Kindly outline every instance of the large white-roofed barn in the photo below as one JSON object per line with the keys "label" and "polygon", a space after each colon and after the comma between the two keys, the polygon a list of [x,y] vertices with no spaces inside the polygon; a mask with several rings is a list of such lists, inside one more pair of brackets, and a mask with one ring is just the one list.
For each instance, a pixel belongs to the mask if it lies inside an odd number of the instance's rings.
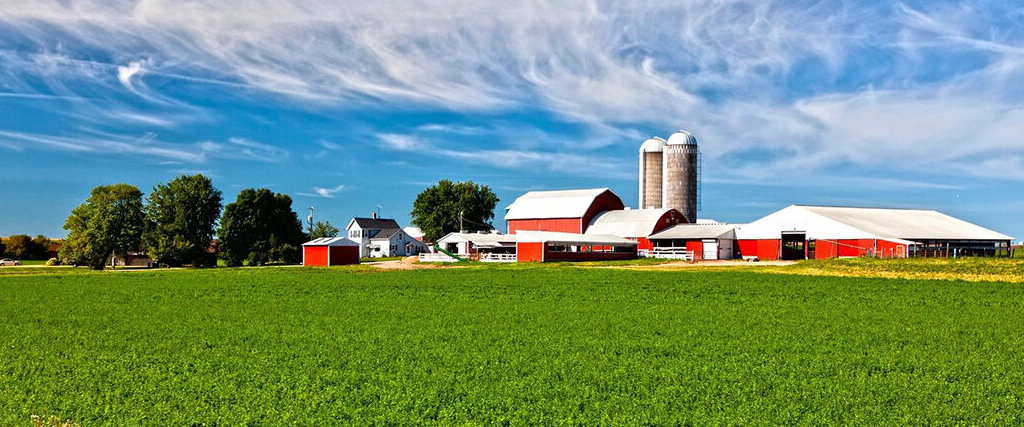
{"label": "large white-roofed barn", "polygon": [[1011,237],[933,210],[793,205],[771,214],[737,230],[737,239],[743,257],[765,260],[782,259],[821,259],[837,257],[871,256],[888,257],[993,255],[1008,253]]}

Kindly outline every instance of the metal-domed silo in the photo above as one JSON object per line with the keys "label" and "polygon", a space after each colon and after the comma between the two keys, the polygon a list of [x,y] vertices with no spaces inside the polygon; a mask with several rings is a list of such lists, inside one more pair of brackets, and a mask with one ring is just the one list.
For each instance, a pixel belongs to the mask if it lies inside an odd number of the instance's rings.
{"label": "metal-domed silo", "polygon": [[639,209],[662,208],[663,192],[663,152],[666,141],[659,137],[653,137],[642,143],[639,152]]}
{"label": "metal-domed silo", "polygon": [[672,134],[665,144],[663,151],[663,166],[664,180],[662,186],[663,194],[662,199],[664,208],[673,208],[681,212],[689,223],[696,223],[698,206],[699,152],[696,138],[689,132],[681,130]]}

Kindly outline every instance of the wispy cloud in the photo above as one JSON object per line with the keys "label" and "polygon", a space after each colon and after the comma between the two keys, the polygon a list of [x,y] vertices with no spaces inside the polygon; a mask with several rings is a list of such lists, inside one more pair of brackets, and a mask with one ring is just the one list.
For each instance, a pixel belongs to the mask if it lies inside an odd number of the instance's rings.
{"label": "wispy cloud", "polygon": [[105,156],[142,156],[162,159],[162,163],[176,164],[181,163],[203,163],[211,159],[233,159],[272,162],[280,161],[289,154],[286,150],[240,138],[231,138],[227,143],[210,141],[194,143],[172,143],[159,140],[156,134],[148,133],[138,136],[112,134],[92,130],[68,136],[6,131],[0,130],[0,142],[19,150],[36,149],[74,153],[92,153]]}
{"label": "wispy cloud", "polygon": [[399,152],[406,152],[432,157],[456,160],[469,164],[510,169],[520,169],[550,171],[562,174],[587,176],[599,169],[605,177],[615,179],[627,179],[633,177],[632,173],[623,169],[621,159],[597,155],[589,155],[567,152],[498,148],[494,149],[483,149],[470,146],[455,146],[447,145],[415,135],[403,134],[377,134],[384,148]]}
{"label": "wispy cloud", "polygon": [[295,194],[304,196],[313,197],[334,198],[336,194],[342,191],[346,188],[345,185],[339,185],[330,188],[318,187],[313,187],[313,193],[300,192]]}
{"label": "wispy cloud", "polygon": [[[828,1],[683,0],[622,2],[513,0],[499,3],[453,0],[407,3],[392,1],[351,3],[262,0],[217,3],[156,1],[115,3],[99,0],[45,0],[4,5],[0,19],[11,42],[0,47],[39,50],[29,55],[0,50],[0,89],[14,93],[69,97],[82,96],[72,82],[91,82],[92,87],[126,90],[148,102],[188,113],[189,107],[145,84],[151,78],[181,79],[272,95],[310,105],[446,110],[470,114],[531,111],[589,129],[581,139],[554,139],[541,148],[527,136],[517,145],[508,137],[500,147],[486,141],[462,151],[434,149],[434,154],[508,168],[537,164],[556,168],[596,158],[591,152],[626,140],[634,144],[647,137],[634,129],[695,130],[709,159],[727,160],[739,153],[761,152],[748,169],[815,170],[849,162],[869,168],[915,172],[940,170],[977,175],[984,166],[1024,155],[1018,142],[1024,107],[1024,30],[1004,18],[1022,14],[1013,2],[956,1],[920,8],[905,4]],[[375,141],[396,152],[419,150],[411,134],[487,135],[488,128],[432,122],[410,132],[390,130]],[[153,114],[134,116],[136,122],[166,128],[181,120]],[[739,180],[749,175],[742,168],[724,167],[714,171]],[[258,157],[273,150],[229,143]],[[76,55],[60,46],[73,45],[96,55]],[[109,57],[111,62],[89,61],[86,57]],[[97,117],[111,109],[96,108]]]}

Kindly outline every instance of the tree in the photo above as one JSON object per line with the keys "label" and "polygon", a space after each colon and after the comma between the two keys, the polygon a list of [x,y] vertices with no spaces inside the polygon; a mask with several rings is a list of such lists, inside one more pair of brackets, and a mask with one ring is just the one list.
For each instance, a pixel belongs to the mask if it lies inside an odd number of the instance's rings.
{"label": "tree", "polygon": [[221,192],[214,188],[210,179],[202,175],[180,176],[166,184],[158,184],[150,194],[145,207],[149,228],[144,237],[144,242],[149,255],[153,258],[170,265],[214,266],[216,262],[215,255],[207,251],[216,230],[217,221],[221,213]]}
{"label": "tree", "polygon": [[60,257],[67,262],[81,262],[95,269],[103,269],[111,255],[125,257],[129,252],[140,251],[142,243],[142,236],[146,228],[145,217],[142,204],[142,194],[137,187],[123,183],[94,188],[85,202],[72,210],[63,227],[68,231],[67,239],[60,249]]}
{"label": "tree", "polygon": [[32,239],[33,252],[30,259],[43,260],[49,260],[49,250],[52,240],[43,235],[38,235]]}
{"label": "tree", "polygon": [[460,224],[466,231],[488,231],[494,228],[490,222],[494,216],[494,209],[499,200],[489,187],[471,182],[454,182],[447,180],[442,180],[418,194],[414,202],[411,214],[412,224],[420,228],[424,234],[424,241],[434,241],[451,232],[460,231]]}
{"label": "tree", "polygon": [[314,239],[326,237],[337,237],[339,233],[339,229],[331,224],[330,222],[325,222],[317,221],[312,224],[309,239]]}
{"label": "tree", "polygon": [[31,260],[45,259],[49,245],[49,240],[45,236],[39,235],[34,239],[27,235],[13,235],[8,238],[6,248],[7,254],[11,257],[17,259],[33,259]]}
{"label": "tree", "polygon": [[265,189],[244,189],[234,202],[225,206],[218,231],[218,237],[221,256],[229,266],[239,266],[245,263],[249,265],[262,265],[272,261],[297,262],[300,254],[299,249],[305,237],[298,215],[292,210],[292,200],[288,195],[277,194]]}
{"label": "tree", "polygon": [[2,257],[6,256],[6,246],[4,242],[2,237],[0,237],[0,257]]}

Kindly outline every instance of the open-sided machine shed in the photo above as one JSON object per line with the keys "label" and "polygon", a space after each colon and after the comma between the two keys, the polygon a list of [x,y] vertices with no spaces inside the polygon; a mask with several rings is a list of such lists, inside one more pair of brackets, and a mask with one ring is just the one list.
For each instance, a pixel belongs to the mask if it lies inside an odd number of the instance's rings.
{"label": "open-sided machine shed", "polygon": [[593,261],[599,261],[633,259],[637,257],[637,242],[629,239],[611,235],[585,234],[522,230],[516,234],[517,244],[517,262],[524,262]]}

